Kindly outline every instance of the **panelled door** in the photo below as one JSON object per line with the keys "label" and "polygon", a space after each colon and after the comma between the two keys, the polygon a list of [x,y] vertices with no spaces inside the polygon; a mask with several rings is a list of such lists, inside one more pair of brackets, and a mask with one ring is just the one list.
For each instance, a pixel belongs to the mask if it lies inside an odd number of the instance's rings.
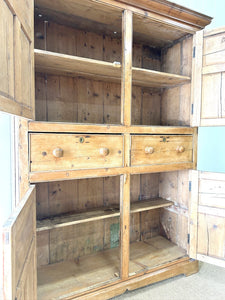
{"label": "panelled door", "polygon": [[20,188],[12,213],[2,228],[3,254],[3,270],[1,270],[3,277],[3,299],[28,299],[35,300],[37,283],[36,276],[36,218],[35,187],[29,187],[28,178],[28,147],[26,147],[27,129],[28,119],[34,119],[34,65],[33,42],[33,10],[34,5],[33,0],[0,0],[0,36],[1,40],[0,55],[0,111],[12,114],[11,118],[14,125],[14,129],[12,133],[15,147],[15,158],[13,174],[18,179],[17,184]]}
{"label": "panelled door", "polygon": [[1,39],[0,56],[0,111],[6,112],[31,119],[34,119],[34,76],[33,33],[33,0],[0,0],[0,35]]}
{"label": "panelled door", "polygon": [[[192,188],[190,224],[190,256],[199,260],[225,267],[225,173],[217,173],[202,171],[192,171]],[[193,52],[195,52],[195,67],[193,75],[194,90],[194,109],[193,126],[225,126],[225,27],[218,29],[196,33],[195,48]],[[223,141],[218,139],[218,144],[213,147],[220,147]],[[210,145],[210,136],[208,136],[208,141]],[[215,155],[212,159],[219,159]],[[224,140],[225,136],[220,138]]]}
{"label": "panelled door", "polygon": [[25,299],[35,300],[37,293],[37,282],[36,275],[37,271],[36,266],[36,215],[35,186],[31,186],[12,214],[4,225],[3,230],[3,299],[18,299],[16,300]]}

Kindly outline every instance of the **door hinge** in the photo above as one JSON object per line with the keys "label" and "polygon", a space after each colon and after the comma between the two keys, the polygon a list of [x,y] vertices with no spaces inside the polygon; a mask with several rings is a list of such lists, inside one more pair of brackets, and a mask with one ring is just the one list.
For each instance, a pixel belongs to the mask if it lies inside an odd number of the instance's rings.
{"label": "door hinge", "polygon": [[190,234],[188,232],[187,237],[187,244],[190,244]]}
{"label": "door hinge", "polygon": [[189,181],[189,191],[193,190],[192,189],[192,183],[193,182]]}
{"label": "door hinge", "polygon": [[191,113],[193,116],[194,108],[194,104],[192,102],[191,109]]}
{"label": "door hinge", "polygon": [[193,58],[195,58],[196,47],[194,45],[193,50]]}

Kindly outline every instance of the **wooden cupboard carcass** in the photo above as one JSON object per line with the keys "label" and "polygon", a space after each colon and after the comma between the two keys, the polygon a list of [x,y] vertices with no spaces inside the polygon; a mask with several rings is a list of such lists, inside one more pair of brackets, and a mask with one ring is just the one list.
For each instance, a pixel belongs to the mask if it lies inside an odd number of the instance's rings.
{"label": "wooden cupboard carcass", "polygon": [[[210,88],[224,81],[215,81],[223,77],[224,65],[210,59],[223,48],[214,49],[207,45],[209,36],[223,41],[224,32],[198,32],[211,22],[211,18],[166,1],[146,1],[76,0],[58,1],[36,0],[33,7],[32,1],[2,1],[3,23],[8,32],[8,37],[2,30],[3,40],[6,46],[3,51],[4,79],[1,83],[1,110],[21,116],[14,117],[18,148],[18,204],[4,228],[4,288],[5,298],[54,299],[107,299],[133,289],[180,274],[189,275],[198,271],[197,259],[224,261],[224,252],[207,251],[215,241],[206,237],[205,231],[211,222],[212,210],[218,223],[215,229],[221,237],[223,233],[224,207],[218,200],[216,209],[208,209],[217,197],[207,197],[207,203],[202,186],[205,174],[196,172],[197,154],[197,129],[208,117],[207,112],[211,112],[205,99],[213,75],[206,77],[209,71],[217,74]],[[220,114],[211,117],[223,121],[222,109]],[[221,250],[224,244],[224,238],[218,238]],[[224,186],[222,176],[217,175]],[[221,95],[216,101],[221,104]]]}

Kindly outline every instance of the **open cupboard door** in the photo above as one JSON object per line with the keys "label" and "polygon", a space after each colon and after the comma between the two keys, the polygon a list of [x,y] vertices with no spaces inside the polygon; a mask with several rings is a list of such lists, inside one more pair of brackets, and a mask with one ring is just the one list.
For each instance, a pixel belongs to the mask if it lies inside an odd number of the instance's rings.
{"label": "open cupboard door", "polygon": [[[190,212],[190,257],[220,266],[225,267],[225,173],[218,173],[198,171],[192,171],[192,192]],[[197,33],[196,38],[195,53],[194,92],[194,117],[193,121],[195,126],[225,126],[225,33],[225,28],[218,29]]]}
{"label": "open cupboard door", "polygon": [[1,39],[0,58],[0,67],[1,71],[0,76],[0,111],[9,113],[31,119],[34,119],[34,59],[33,48],[33,0],[0,0],[0,35]]}
{"label": "open cupboard door", "polygon": [[35,300],[37,295],[36,262],[36,211],[35,186],[31,186],[20,203],[4,225],[3,230],[3,299],[30,299]]}
{"label": "open cupboard door", "polygon": [[12,128],[11,148],[12,152],[12,175],[13,179],[11,183],[13,194],[13,204],[12,213],[6,223],[1,227],[3,254],[3,260],[1,257],[1,264],[3,261],[3,299],[36,299],[36,288],[37,284],[36,275],[36,220],[35,187],[29,187],[28,176],[28,134],[27,129],[28,123],[28,119],[34,119],[34,72],[33,29],[33,16],[34,4],[33,0],[0,0],[0,36],[1,40],[0,57],[0,111],[11,114]]}

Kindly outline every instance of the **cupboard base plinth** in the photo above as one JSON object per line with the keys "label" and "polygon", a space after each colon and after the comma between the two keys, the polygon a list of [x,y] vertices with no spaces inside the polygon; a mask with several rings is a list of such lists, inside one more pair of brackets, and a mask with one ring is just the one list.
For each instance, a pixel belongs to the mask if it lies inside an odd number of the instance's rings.
{"label": "cupboard base plinth", "polygon": [[189,276],[193,274],[198,272],[199,268],[198,261],[187,258],[186,262],[182,259],[175,264],[166,267],[159,270],[153,271],[132,277],[129,279],[121,282],[121,281],[113,285],[102,287],[102,288],[79,296],[79,295],[63,298],[69,300],[76,299],[83,300],[92,299],[105,300],[122,294],[127,291],[131,291],[154,283],[180,275],[184,274],[185,276]]}

